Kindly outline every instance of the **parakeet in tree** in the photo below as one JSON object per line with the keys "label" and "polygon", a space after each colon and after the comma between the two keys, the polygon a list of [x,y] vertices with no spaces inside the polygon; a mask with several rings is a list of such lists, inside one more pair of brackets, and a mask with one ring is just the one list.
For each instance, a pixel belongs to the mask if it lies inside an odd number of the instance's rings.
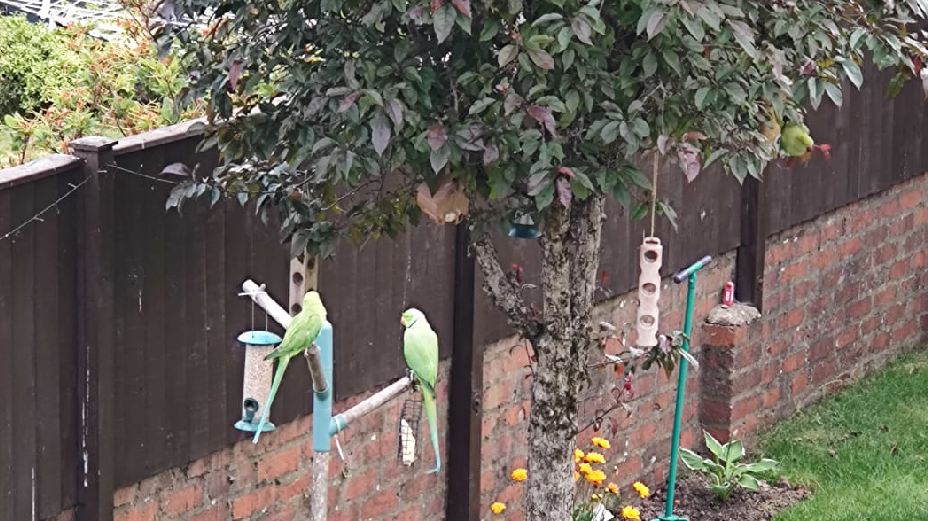
{"label": "parakeet in tree", "polygon": [[301,311],[292,320],[279,346],[264,359],[267,360],[279,359],[269,395],[263,410],[258,429],[253,438],[253,443],[257,443],[285,371],[291,359],[311,347],[319,335],[327,314],[317,291],[310,291],[305,294]]}
{"label": "parakeet in tree", "polygon": [[439,353],[437,335],[432,329],[425,316],[419,309],[409,308],[401,315],[401,324],[405,327],[404,338],[404,358],[416,381],[423,395],[423,402],[429,426],[436,464],[435,468],[428,473],[439,472],[441,463],[438,440],[436,394],[435,387],[437,378]]}
{"label": "parakeet in tree", "polygon": [[810,152],[815,142],[810,135],[809,130],[804,124],[792,122],[788,122],[783,126],[780,138],[780,145],[784,152],[791,157],[801,157]]}

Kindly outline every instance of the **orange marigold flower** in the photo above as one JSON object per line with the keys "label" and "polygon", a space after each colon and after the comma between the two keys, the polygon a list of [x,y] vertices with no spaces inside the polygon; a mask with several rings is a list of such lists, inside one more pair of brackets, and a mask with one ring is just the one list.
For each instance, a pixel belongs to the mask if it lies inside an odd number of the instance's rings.
{"label": "orange marigold flower", "polygon": [[578,467],[579,472],[581,472],[585,474],[592,472],[593,470],[590,464],[586,463],[579,463]]}
{"label": "orange marigold flower", "polygon": [[527,469],[519,468],[512,471],[511,475],[511,479],[515,481],[522,481],[526,480],[528,476],[527,473]]}
{"label": "orange marigold flower", "polygon": [[598,437],[594,437],[591,441],[594,446],[605,449],[610,449],[610,442],[604,438]]}
{"label": "orange marigold flower", "polygon": [[506,508],[506,504],[499,502],[494,502],[491,506],[491,511],[495,514],[499,514],[503,512]]}
{"label": "orange marigold flower", "polygon": [[589,463],[594,463],[603,464],[605,463],[605,459],[603,455],[595,452],[590,452],[585,455],[584,460]]}
{"label": "orange marigold flower", "polygon": [[584,456],[585,455],[583,451],[579,449],[575,449],[574,454],[575,463],[579,462]]}
{"label": "orange marigold flower", "polygon": [[614,483],[609,483],[607,488],[610,493],[617,494],[619,489],[617,485]]}
{"label": "orange marigold flower", "polygon": [[579,472],[575,471],[574,474],[574,480],[576,481],[578,480],[580,476]]}
{"label": "orange marigold flower", "polygon": [[649,497],[650,492],[647,486],[640,482],[635,482],[633,485],[634,490],[639,494],[641,498],[645,498]]}
{"label": "orange marigold flower", "polygon": [[600,495],[598,494],[592,494],[591,496],[591,500],[594,501],[599,501],[600,499]]}
{"label": "orange marigold flower", "polygon": [[624,519],[636,520],[640,520],[640,510],[631,506],[625,506],[622,510],[622,515]]}
{"label": "orange marigold flower", "polygon": [[597,486],[601,486],[603,481],[605,481],[607,476],[603,471],[599,470],[595,470],[586,474],[586,479],[588,482],[596,484]]}

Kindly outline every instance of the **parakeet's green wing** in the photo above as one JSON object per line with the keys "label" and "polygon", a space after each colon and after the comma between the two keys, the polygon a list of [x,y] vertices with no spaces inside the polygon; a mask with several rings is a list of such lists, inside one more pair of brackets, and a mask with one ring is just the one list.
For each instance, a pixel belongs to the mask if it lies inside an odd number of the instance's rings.
{"label": "parakeet's green wing", "polygon": [[422,324],[422,328],[418,323],[406,329],[404,336],[404,355],[407,365],[423,383],[427,383],[433,391],[437,380],[438,364],[438,341],[436,333],[426,324]]}
{"label": "parakeet's green wing", "polygon": [[286,331],[280,346],[265,358],[268,359],[276,359],[282,356],[296,353],[311,346],[318,336],[322,327],[322,319],[320,315],[316,314],[306,314],[300,313],[294,317]]}

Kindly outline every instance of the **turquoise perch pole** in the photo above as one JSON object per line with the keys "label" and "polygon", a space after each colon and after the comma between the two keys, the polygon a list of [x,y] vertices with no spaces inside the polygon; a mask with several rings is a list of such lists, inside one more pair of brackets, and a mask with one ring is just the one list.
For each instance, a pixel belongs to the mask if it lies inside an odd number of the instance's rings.
{"label": "turquoise perch pole", "polygon": [[[683,402],[687,372],[687,362],[684,357],[680,357],[678,387],[675,409],[668,488],[665,510],[665,514],[653,521],[688,521],[687,519],[673,515],[674,496],[679,452],[679,443]],[[678,284],[688,280],[686,312],[684,328],[683,351],[689,351],[689,339],[691,333],[695,302],[696,272],[703,267],[707,266],[711,261],[711,256],[705,256],[694,264],[676,274],[673,278],[674,282]]]}

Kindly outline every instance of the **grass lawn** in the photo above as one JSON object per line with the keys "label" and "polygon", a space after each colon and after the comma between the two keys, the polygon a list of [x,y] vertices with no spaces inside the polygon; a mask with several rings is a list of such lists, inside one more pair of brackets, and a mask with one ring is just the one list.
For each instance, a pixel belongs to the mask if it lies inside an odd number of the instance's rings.
{"label": "grass lawn", "polygon": [[928,520],[928,352],[904,356],[886,368],[864,379],[838,395],[808,409],[782,424],[762,441],[762,452],[781,462],[780,471],[793,482],[813,489],[813,497],[779,514],[773,521],[895,521]]}

